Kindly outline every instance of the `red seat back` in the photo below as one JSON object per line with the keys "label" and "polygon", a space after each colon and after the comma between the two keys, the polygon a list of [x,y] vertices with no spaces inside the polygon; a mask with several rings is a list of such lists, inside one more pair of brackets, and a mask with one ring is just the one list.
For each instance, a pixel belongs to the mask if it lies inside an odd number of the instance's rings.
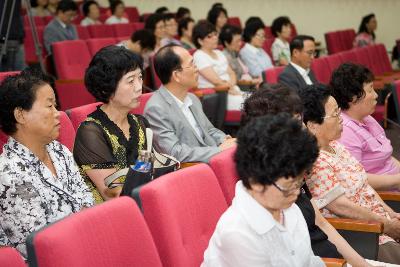
{"label": "red seat back", "polygon": [[371,69],[370,69],[374,74],[375,75],[381,75],[385,72],[384,68],[384,64],[382,60],[380,58],[382,55],[379,54],[378,50],[376,45],[370,45],[372,46],[367,46],[365,47],[368,53],[369,58],[371,63]]}
{"label": "red seat back", "polygon": [[69,118],[65,112],[64,111],[60,111],[60,125],[61,123],[60,129],[59,136],[57,140],[65,146],[72,152],[76,133],[74,128]]}
{"label": "red seat back", "polygon": [[134,200],[128,197],[120,197],[69,216],[30,235],[27,240],[28,258],[31,266],[49,267],[54,266],[61,267],[80,266],[91,267],[124,266],[162,267],[161,262],[149,230]]}
{"label": "red seat back", "polygon": [[7,135],[2,131],[0,129],[0,155],[3,151],[3,147],[5,143],[6,144],[8,140],[8,135]]}
{"label": "red seat back", "polygon": [[[37,16],[33,16],[33,20],[35,24],[36,27],[43,27],[47,24],[43,19],[43,17]],[[23,23],[24,27],[27,27],[31,28],[28,15],[24,15],[26,16],[23,16]]]}
{"label": "red seat back", "polygon": [[99,102],[96,102],[89,104],[73,108],[67,111],[67,113],[75,130],[77,130],[80,124],[86,119],[89,114],[95,111],[97,106],[103,103]]}
{"label": "red seat back", "polygon": [[337,54],[335,54],[327,57],[327,62],[331,73],[335,70],[341,65],[342,61],[341,57]]}
{"label": "red seat back", "polygon": [[139,22],[140,17],[139,12],[137,8],[138,7],[125,7],[125,11],[128,16],[129,21],[132,22]]}
{"label": "red seat back", "polygon": [[388,54],[384,45],[385,44],[378,44],[375,46],[376,50],[376,51],[379,56],[380,61],[384,72],[389,72],[393,71]]}
{"label": "red seat back", "polygon": [[148,101],[151,97],[153,95],[152,91],[151,93],[146,93],[141,95],[140,100],[140,105],[136,108],[131,110],[131,113],[136,114],[138,114],[143,115],[144,111],[144,109]]}
{"label": "red seat back", "polygon": [[42,17],[42,18],[44,22],[45,27],[50,21],[54,19],[54,16],[50,15],[51,16],[46,16]]}
{"label": "red seat back", "polygon": [[56,81],[56,88],[58,96],[60,103],[60,109],[65,110],[95,102],[95,98],[88,92],[82,80],[67,82],[60,81]]}
{"label": "red seat back", "polygon": [[272,54],[271,48],[273,43],[275,39],[274,36],[273,38],[269,38],[265,39],[265,40],[263,44],[263,48],[266,53],[271,57],[272,60],[272,57],[273,59]]}
{"label": "red seat back", "polygon": [[271,27],[269,26],[265,26],[264,30],[265,34],[265,36],[267,39],[270,38],[274,38],[274,36],[272,34]]}
{"label": "red seat back", "polygon": [[27,264],[25,264],[24,260],[17,250],[15,248],[7,247],[2,247],[4,248],[0,248],[0,266],[5,267],[27,267]]}
{"label": "red seat back", "polygon": [[134,31],[135,31],[135,27],[133,23],[129,23],[127,24],[113,24],[114,36],[119,37],[131,36]]}
{"label": "red seat back", "polygon": [[53,43],[52,47],[54,62],[57,74],[59,79],[83,79],[85,71],[91,59],[91,56],[89,50],[85,41],[81,40],[73,40],[69,41],[65,41]]}
{"label": "red seat back", "polygon": [[227,23],[227,24],[232,25],[238,27],[242,29],[242,26],[241,21],[239,17],[229,17]]}
{"label": "red seat back", "polygon": [[144,23],[142,22],[134,22],[133,24],[135,28],[136,32],[138,30],[140,30],[144,29]]}
{"label": "red seat back", "polygon": [[92,38],[94,39],[90,39],[86,40],[87,45],[91,56],[93,56],[102,48],[107,46],[116,44],[116,39],[114,38]]}
{"label": "red seat back", "polygon": [[[35,48],[34,41],[31,29],[30,27],[25,27],[24,30],[25,30],[24,49],[25,57],[25,61],[29,64],[40,62],[36,54],[36,50]],[[43,40],[44,26],[40,26],[36,28],[38,36],[39,42],[42,48],[41,50],[43,58],[46,56],[47,52],[44,46],[44,38]]]}
{"label": "red seat back", "polygon": [[356,36],[355,30],[353,29],[347,29],[342,31],[342,39],[341,37],[345,50],[349,50],[353,48],[353,42]]}
{"label": "red seat back", "polygon": [[265,78],[266,82],[270,84],[274,84],[278,83],[278,78],[281,72],[284,70],[285,66],[278,66],[280,67],[275,67],[267,69],[265,72]]}
{"label": "red seat back", "polygon": [[111,25],[101,24],[99,25],[91,25],[87,26],[91,38],[104,38],[115,37],[114,35],[113,26]]}
{"label": "red seat back", "polygon": [[235,194],[235,185],[239,177],[237,173],[234,160],[234,155],[237,147],[234,147],[223,151],[216,155],[211,158],[209,163],[217,178],[227,203],[229,207]]}
{"label": "red seat back", "polygon": [[347,50],[349,51],[344,51],[338,54],[340,57],[341,58],[341,62],[345,63],[348,62],[355,63],[357,62],[357,58],[355,52],[352,50]]}
{"label": "red seat back", "polygon": [[76,25],[76,27],[79,39],[86,40],[90,38],[90,35],[88,30],[86,26]]}
{"label": "red seat back", "polygon": [[19,71],[12,71],[8,72],[0,72],[0,82],[1,82],[6,78],[9,76],[13,76],[16,75],[20,73]]}
{"label": "red seat back", "polygon": [[372,65],[370,61],[369,55],[368,53],[368,49],[367,47],[364,47],[360,48],[354,49],[356,55],[357,63],[363,65],[368,68],[372,69],[371,67]]}
{"label": "red seat back", "polygon": [[322,58],[317,58],[313,60],[311,67],[318,81],[324,84],[328,84],[330,80],[331,72],[329,66],[328,66],[326,57],[320,57]]}
{"label": "red seat back", "polygon": [[227,205],[214,173],[208,165],[204,164],[197,164],[197,165],[167,174],[145,185],[137,190],[136,196],[140,201],[145,219],[149,227],[159,252],[164,267],[176,267],[199,266],[203,259],[204,252],[207,247],[212,234],[215,228],[216,224],[223,212],[227,209]]}

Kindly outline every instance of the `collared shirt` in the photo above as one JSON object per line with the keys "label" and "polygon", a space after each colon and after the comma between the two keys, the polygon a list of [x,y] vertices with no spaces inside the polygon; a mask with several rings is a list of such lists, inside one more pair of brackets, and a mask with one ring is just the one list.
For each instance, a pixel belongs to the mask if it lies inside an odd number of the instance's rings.
{"label": "collared shirt", "polygon": [[100,22],[102,21],[96,20],[96,21],[88,17],[86,17],[81,21],[80,25],[82,26],[97,25],[103,24]]}
{"label": "collared shirt", "polygon": [[277,222],[268,211],[255,200],[246,190],[240,180],[236,183],[235,195],[232,204],[220,219],[212,236],[207,249],[204,254],[204,261],[201,266],[206,267],[210,266],[215,267],[229,266],[230,267],[248,266],[257,267],[273,266],[280,267],[294,267],[325,266],[321,259],[313,254],[310,243],[310,239],[305,221],[299,208],[294,204],[283,212],[284,216],[284,226]]}
{"label": "collared shirt", "polygon": [[262,48],[258,48],[248,43],[246,43],[244,47],[240,50],[239,55],[245,65],[249,68],[249,72],[252,77],[259,77],[265,70],[273,67],[273,65],[271,59],[267,53]]}
{"label": "collared shirt", "polygon": [[72,213],[77,212],[83,207],[93,205],[93,199],[91,194],[84,182],[74,161],[71,152],[57,141],[50,142],[46,147],[52,161],[57,174],[57,177],[26,147],[11,137],[10,136],[8,141],[4,146],[4,150],[0,157],[0,208],[1,212],[0,221],[0,245],[16,247],[22,254],[26,255],[25,241],[27,236],[32,232],[39,229]]}
{"label": "collared shirt", "polygon": [[339,142],[344,145],[349,152],[360,162],[368,173],[379,174],[400,174],[400,169],[393,160],[392,157],[393,148],[389,139],[387,138],[383,129],[375,119],[371,116],[365,117],[362,122],[353,119],[344,112],[342,112],[343,124],[343,131]]}
{"label": "collared shirt", "polygon": [[129,20],[127,18],[123,17],[119,18],[113,15],[109,17],[105,22],[105,24],[109,24],[107,25],[114,24],[125,24],[129,23]]}
{"label": "collared shirt", "polygon": [[289,63],[299,72],[299,73],[302,77],[306,83],[308,85],[312,85],[313,83],[310,78],[309,75],[310,69],[307,70],[296,64],[292,62]]}
{"label": "collared shirt", "polygon": [[279,60],[282,58],[286,59],[288,63],[289,62],[290,62],[291,55],[290,51],[290,47],[289,42],[284,42],[279,38],[275,38],[275,39],[271,47],[271,50],[273,58],[275,65],[279,66]]}
{"label": "collared shirt", "polygon": [[193,103],[191,99],[187,96],[185,98],[183,102],[175,96],[168,90],[167,91],[173,98],[184,115],[188,121],[189,123],[195,131],[198,136],[202,139],[204,138],[204,135],[192,112],[190,109],[190,107]]}

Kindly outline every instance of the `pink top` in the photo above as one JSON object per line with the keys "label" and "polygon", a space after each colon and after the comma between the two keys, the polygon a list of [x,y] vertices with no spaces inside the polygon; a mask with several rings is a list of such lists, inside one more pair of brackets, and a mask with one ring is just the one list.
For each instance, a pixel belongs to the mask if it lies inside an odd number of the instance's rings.
{"label": "pink top", "polygon": [[342,112],[343,124],[343,131],[339,142],[344,145],[349,152],[362,164],[366,172],[374,174],[396,174],[400,173],[400,170],[396,163],[393,161],[392,156],[393,149],[390,140],[387,138],[383,129],[375,119],[371,116],[367,116],[362,123],[351,118],[344,112]]}

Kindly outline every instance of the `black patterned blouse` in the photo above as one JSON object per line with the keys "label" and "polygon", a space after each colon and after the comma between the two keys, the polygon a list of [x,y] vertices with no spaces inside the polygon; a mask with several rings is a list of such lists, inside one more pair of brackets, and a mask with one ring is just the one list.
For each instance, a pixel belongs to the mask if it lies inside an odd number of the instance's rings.
{"label": "black patterned blouse", "polygon": [[[99,105],[94,112],[88,115],[87,119],[79,126],[75,140],[74,149],[74,157],[80,169],[82,176],[93,194],[96,204],[104,202],[104,200],[92,181],[86,174],[86,170],[97,169],[108,169],[115,168],[117,171],[134,164],[138,156],[139,150],[146,149],[145,129],[149,125],[146,119],[139,115],[128,114],[128,120],[130,127],[130,137],[128,141],[120,128],[112,121],[108,118],[107,114],[103,112]],[[121,182],[125,182],[123,177]]]}

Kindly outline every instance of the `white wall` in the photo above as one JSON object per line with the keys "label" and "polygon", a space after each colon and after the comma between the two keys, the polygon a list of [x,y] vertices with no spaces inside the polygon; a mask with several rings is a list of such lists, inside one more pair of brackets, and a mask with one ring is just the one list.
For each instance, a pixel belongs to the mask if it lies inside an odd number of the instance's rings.
{"label": "white wall", "polygon": [[[372,12],[376,14],[378,22],[377,37],[377,41],[385,44],[389,51],[394,45],[396,39],[400,39],[400,0],[231,0],[227,1],[211,0],[168,0],[164,1],[158,0],[123,0],[127,6],[137,6],[140,13],[149,12],[153,12],[157,7],[166,6],[172,11],[176,11],[179,6],[187,6],[192,12],[192,16],[196,19],[205,18],[210,6],[215,2],[222,2],[227,9],[229,16],[239,16],[243,23],[248,17],[253,15],[260,16],[267,25],[271,24],[273,19],[278,16],[283,15],[288,15],[296,25],[299,33],[312,35],[318,40],[322,41],[324,46],[324,33],[328,31],[349,28],[353,28],[357,31],[362,16]],[[99,0],[106,6],[108,2],[107,0]]]}

